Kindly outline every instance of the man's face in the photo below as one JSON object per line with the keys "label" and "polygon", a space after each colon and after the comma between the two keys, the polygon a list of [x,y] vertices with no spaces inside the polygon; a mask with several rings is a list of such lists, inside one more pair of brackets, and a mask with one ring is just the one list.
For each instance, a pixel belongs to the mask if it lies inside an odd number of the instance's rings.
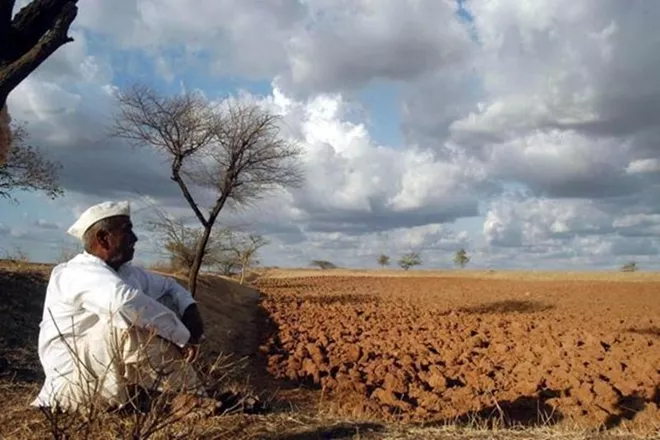
{"label": "man's face", "polygon": [[113,220],[113,227],[107,237],[107,244],[108,262],[118,268],[123,264],[132,260],[134,255],[134,248],[135,244],[138,240],[132,229],[133,226],[129,216],[120,216]]}

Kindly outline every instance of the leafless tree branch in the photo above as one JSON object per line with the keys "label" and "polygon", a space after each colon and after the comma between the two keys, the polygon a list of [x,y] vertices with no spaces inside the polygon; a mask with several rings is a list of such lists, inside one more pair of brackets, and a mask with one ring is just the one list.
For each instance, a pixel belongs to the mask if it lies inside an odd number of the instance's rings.
{"label": "leafless tree branch", "polygon": [[[186,93],[172,97],[163,97],[147,86],[137,85],[116,94],[120,111],[112,128],[112,135],[126,140],[135,146],[148,146],[167,156],[170,161],[172,180],[176,182],[204,230],[198,240],[194,261],[189,273],[189,289],[195,294],[197,276],[217,218],[228,202],[238,205],[248,204],[264,196],[266,192],[276,188],[300,186],[304,179],[298,160],[302,151],[296,144],[285,139],[280,135],[279,118],[256,104],[230,100],[215,104],[194,93]],[[215,199],[206,216],[201,210],[199,200],[192,192],[194,186],[215,192]]]}
{"label": "leafless tree branch", "polygon": [[63,191],[58,183],[58,172],[62,165],[47,160],[38,149],[24,143],[27,134],[23,127],[14,127],[13,131],[12,144],[5,163],[0,166],[0,197],[16,202],[17,200],[10,194],[14,191],[44,191],[51,199],[62,195]]}

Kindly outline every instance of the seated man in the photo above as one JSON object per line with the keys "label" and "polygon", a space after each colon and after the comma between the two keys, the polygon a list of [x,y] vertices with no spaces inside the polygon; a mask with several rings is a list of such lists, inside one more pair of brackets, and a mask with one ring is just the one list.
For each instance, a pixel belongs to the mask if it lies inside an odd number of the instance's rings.
{"label": "seated man", "polygon": [[67,232],[84,242],[84,252],[53,268],[47,289],[39,336],[39,356],[46,376],[44,385],[32,405],[52,408],[73,409],[88,405],[90,397],[109,407],[120,407],[127,404],[130,398],[129,388],[137,385],[147,389],[168,387],[168,391],[206,396],[193,367],[187,362],[195,357],[198,344],[203,335],[203,324],[195,302],[190,293],[170,278],[147,272],[129,263],[132,259],[137,238],[132,229],[129,203],[104,202],[87,209]]}

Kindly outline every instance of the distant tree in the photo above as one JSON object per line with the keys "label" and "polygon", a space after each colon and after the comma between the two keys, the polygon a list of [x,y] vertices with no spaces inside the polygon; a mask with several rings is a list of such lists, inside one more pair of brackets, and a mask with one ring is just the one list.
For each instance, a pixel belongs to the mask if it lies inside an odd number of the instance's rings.
{"label": "distant tree", "polygon": [[[171,269],[188,273],[194,264],[198,246],[203,234],[203,228],[188,226],[183,219],[171,217],[158,208],[154,208],[155,215],[146,222],[149,228],[156,232],[163,247],[164,252],[169,259]],[[211,268],[222,265],[226,259],[225,254],[228,248],[228,237],[231,231],[227,228],[213,230],[205,247],[201,267]]]}
{"label": "distant tree", "polygon": [[468,255],[466,250],[462,248],[458,251],[456,253],[454,257],[454,264],[463,268],[469,263],[470,259]]}
{"label": "distant tree", "polygon": [[0,197],[17,203],[16,198],[11,195],[13,191],[41,191],[53,199],[64,193],[58,182],[58,172],[62,165],[55,162],[47,161],[39,150],[31,146],[25,145],[27,134],[23,127],[15,127],[12,139],[12,144],[5,163],[0,166]]}
{"label": "distant tree", "polygon": [[[299,186],[304,181],[299,159],[303,150],[280,134],[280,118],[257,104],[228,99],[218,104],[211,103],[198,93],[186,93],[172,97],[163,96],[147,86],[136,85],[118,93],[119,111],[111,131],[114,136],[127,140],[136,147],[151,147],[168,158],[172,181],[176,183],[203,229],[188,276],[188,288],[195,296],[198,275],[216,220],[226,205],[248,205],[274,189]],[[201,204],[201,195],[192,192],[196,188],[213,192],[214,200],[206,214]]]}
{"label": "distant tree", "polygon": [[338,266],[329,261],[323,260],[314,260],[309,264],[312,266],[317,267],[323,270],[334,269]]}
{"label": "distant tree", "polygon": [[390,263],[390,257],[384,254],[381,254],[378,259],[378,264],[382,267],[388,266]]}
{"label": "distant tree", "polygon": [[408,270],[412,267],[417,266],[422,264],[422,260],[418,252],[410,252],[403,255],[398,261],[399,266],[404,270]]}
{"label": "distant tree", "polygon": [[638,264],[634,261],[630,261],[622,266],[621,271],[624,272],[635,272],[639,270],[639,268]]}
{"label": "distant tree", "polygon": [[241,235],[235,234],[230,234],[227,256],[227,260],[233,261],[234,265],[240,269],[240,284],[244,283],[245,277],[248,270],[255,265],[260,264],[256,257],[258,251],[269,243],[263,236],[256,234]]}

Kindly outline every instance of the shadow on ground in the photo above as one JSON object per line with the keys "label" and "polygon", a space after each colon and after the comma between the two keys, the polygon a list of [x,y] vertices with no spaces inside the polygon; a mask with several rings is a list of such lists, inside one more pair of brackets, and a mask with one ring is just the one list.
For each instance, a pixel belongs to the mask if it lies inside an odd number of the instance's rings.
{"label": "shadow on ground", "polygon": [[0,378],[13,381],[30,382],[41,380],[43,373],[39,362],[37,350],[39,325],[46,290],[48,273],[44,271],[12,271],[0,268],[0,292],[2,292],[2,301],[0,301]]}
{"label": "shadow on ground", "polygon": [[374,435],[386,431],[383,425],[375,423],[358,423],[356,424],[346,423],[336,425],[312,428],[293,433],[281,434],[268,437],[269,440],[305,440],[328,439],[347,439],[358,438],[362,439],[375,438]]}
{"label": "shadow on ground", "polygon": [[309,296],[305,298],[305,302],[322,305],[343,304],[351,305],[376,303],[380,300],[376,295],[362,294],[333,294],[329,295]]}
{"label": "shadow on ground", "polygon": [[462,414],[455,418],[443,419],[423,424],[424,427],[453,425],[460,427],[472,427],[477,426],[491,428],[534,427],[553,425],[563,420],[563,415],[545,402],[549,398],[558,396],[561,392],[554,390],[545,390],[538,396],[522,396],[512,400],[499,401],[488,407],[483,408],[477,411],[472,411]]}
{"label": "shadow on ground", "polygon": [[660,406],[660,385],[656,386],[654,394],[649,402],[642,396],[635,393],[628,395],[619,397],[616,407],[619,412],[619,414],[610,414],[604,424],[605,429],[611,429],[620,426],[624,420],[629,421],[633,420],[636,416],[639,413],[645,409],[648,403],[653,403]]}
{"label": "shadow on ground", "polygon": [[458,309],[459,312],[474,314],[487,314],[510,313],[535,313],[544,312],[552,309],[556,306],[537,301],[529,300],[502,300],[475,306],[465,307]]}
{"label": "shadow on ground", "polygon": [[660,337],[660,327],[656,326],[650,326],[652,327],[640,328],[631,328],[627,329],[628,332],[643,335],[658,337]]}

